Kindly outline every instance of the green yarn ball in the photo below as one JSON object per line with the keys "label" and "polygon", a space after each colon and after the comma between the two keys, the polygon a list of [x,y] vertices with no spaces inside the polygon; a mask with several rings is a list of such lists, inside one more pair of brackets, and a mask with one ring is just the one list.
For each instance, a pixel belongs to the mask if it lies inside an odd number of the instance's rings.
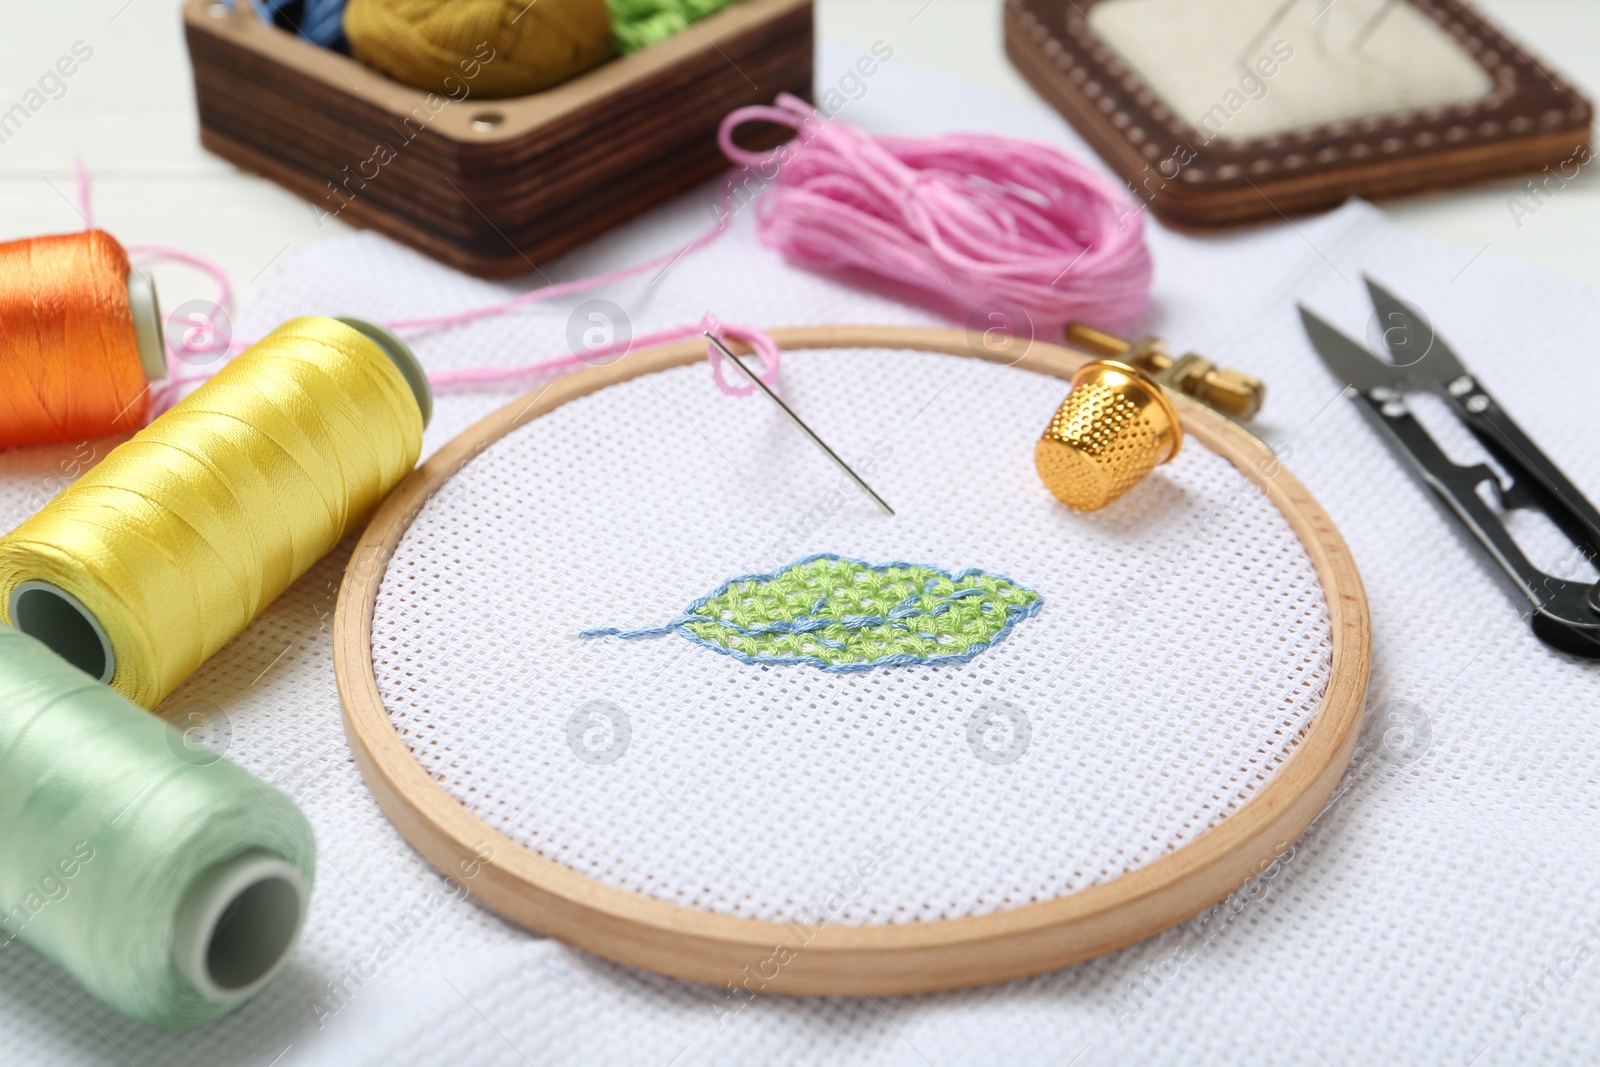
{"label": "green yarn ball", "polygon": [[617,50],[625,55],[660,42],[686,29],[690,25],[729,6],[737,0],[608,0]]}

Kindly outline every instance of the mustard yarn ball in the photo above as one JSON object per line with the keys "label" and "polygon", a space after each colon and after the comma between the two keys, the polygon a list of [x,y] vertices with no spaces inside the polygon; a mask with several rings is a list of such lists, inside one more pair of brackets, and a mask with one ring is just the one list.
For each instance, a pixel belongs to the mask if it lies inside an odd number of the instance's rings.
{"label": "mustard yarn ball", "polygon": [[496,98],[523,95],[547,89],[608,60],[613,54],[613,36],[607,0],[402,0],[349,0],[343,25],[356,59],[404,83],[455,97]]}

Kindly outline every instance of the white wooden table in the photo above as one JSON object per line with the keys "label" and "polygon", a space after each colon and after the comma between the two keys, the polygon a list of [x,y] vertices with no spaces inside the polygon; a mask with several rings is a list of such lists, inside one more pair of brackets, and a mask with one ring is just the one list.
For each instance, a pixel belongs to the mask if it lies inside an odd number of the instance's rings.
{"label": "white wooden table", "polygon": [[[188,62],[174,0],[73,0],[72,3],[8,4],[6,33],[0,34],[0,115],[22,100],[43,74],[77,45],[92,54],[24,123],[0,127],[0,240],[75,229],[81,224],[75,205],[72,158],[82,156],[94,177],[96,219],[125,242],[174,245],[212,257],[225,266],[246,301],[289,247],[345,230],[337,220],[318,220],[304,202],[263,179],[244,174],[200,149]],[[1593,166],[1519,226],[1506,203],[1521,185],[1511,181],[1395,202],[1386,207],[1403,225],[1468,249],[1529,259],[1595,286],[1600,283],[1600,181]],[[888,40],[902,59],[1001,93],[1032,99],[1033,93],[1008,64],[1002,50],[999,0],[816,0],[820,35],[856,48]],[[1594,96],[1600,88],[1600,6],[1589,0],[1480,0],[1483,7],[1516,37]],[[211,295],[208,281],[185,268],[162,266],[158,274],[165,306]]]}

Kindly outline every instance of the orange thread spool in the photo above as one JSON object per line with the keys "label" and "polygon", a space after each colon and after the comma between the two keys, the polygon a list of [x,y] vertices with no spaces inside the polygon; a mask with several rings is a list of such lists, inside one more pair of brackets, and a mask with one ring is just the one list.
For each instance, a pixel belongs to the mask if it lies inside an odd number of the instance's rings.
{"label": "orange thread spool", "polygon": [[166,376],[164,344],[153,286],[145,276],[131,271],[126,250],[106,232],[93,230],[78,233],[25,239],[0,244],[0,448],[76,440],[135,431],[144,424],[150,401],[149,382]]}

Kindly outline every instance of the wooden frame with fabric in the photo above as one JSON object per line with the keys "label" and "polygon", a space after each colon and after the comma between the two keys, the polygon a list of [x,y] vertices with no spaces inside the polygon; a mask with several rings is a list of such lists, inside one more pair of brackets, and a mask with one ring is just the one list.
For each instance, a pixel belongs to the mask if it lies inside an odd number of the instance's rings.
{"label": "wooden frame with fabric", "polygon": [[[1332,625],[1331,675],[1320,706],[1283,767],[1241,807],[1190,843],[1125,874],[1069,895],[974,917],[898,924],[821,926],[801,947],[791,926],[696,910],[604,884],[527,849],[473,815],[422,768],[390,720],[375,677],[371,644],[375,606],[388,562],[424,504],[489,446],[528,422],[608,386],[706,358],[706,342],[697,339],[650,348],[613,364],[572,373],[492,413],[427,459],[383,504],[358,545],[339,595],[334,636],[335,665],[349,743],[374,797],[404,836],[441,871],[454,874],[482,901],[515,921],[616,961],[721,986],[780,961],[763,991],[786,994],[847,995],[905,994],[973,986],[1048,971],[1129,945],[1197,914],[1239,888],[1287,848],[1321,810],[1352,757],[1360,726],[1370,666],[1371,631],[1364,589],[1351,554],[1327,513],[1265,444],[1231,421],[1185,395],[1171,394],[1188,434],[1231,462],[1282,513],[1303,545],[1322,584]],[[911,350],[987,359],[1066,380],[1093,356],[1037,341],[1022,353],[977,351],[964,330],[828,325],[771,331],[783,350],[866,348]]]}

